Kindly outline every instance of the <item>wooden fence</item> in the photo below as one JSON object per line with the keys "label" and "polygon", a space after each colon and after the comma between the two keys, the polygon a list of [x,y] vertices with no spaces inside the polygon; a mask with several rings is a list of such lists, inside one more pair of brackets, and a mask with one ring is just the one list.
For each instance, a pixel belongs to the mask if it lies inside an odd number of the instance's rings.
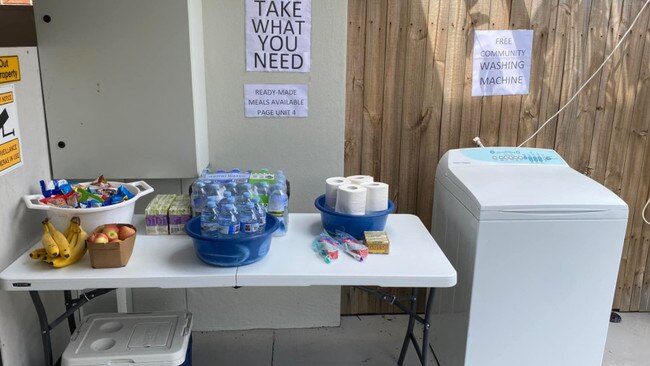
{"label": "wooden fence", "polygon": [[[426,225],[430,225],[435,171],[438,160],[449,149],[473,146],[472,138],[479,135],[486,146],[515,146],[523,141],[562,106],[600,65],[619,40],[643,5],[642,0],[349,0],[348,21],[345,163],[345,175],[368,174],[389,184],[399,212],[417,214]],[[650,263],[648,257],[650,226],[643,223],[641,211],[649,195],[650,171],[650,148],[647,137],[650,118],[650,8],[644,11],[625,42],[579,96],[535,138],[525,145],[556,149],[573,168],[588,175],[621,196],[629,205],[630,215],[613,308],[623,311],[650,311]],[[534,29],[530,93],[522,96],[471,97],[473,37],[476,29]],[[342,313],[391,312],[391,308],[374,301],[350,288],[343,288]]]}

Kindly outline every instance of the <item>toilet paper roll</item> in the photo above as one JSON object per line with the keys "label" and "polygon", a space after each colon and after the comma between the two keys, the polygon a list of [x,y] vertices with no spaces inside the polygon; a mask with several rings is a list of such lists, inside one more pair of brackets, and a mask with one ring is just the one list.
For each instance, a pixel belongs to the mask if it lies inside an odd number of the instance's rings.
{"label": "toilet paper roll", "polygon": [[370,182],[368,183],[363,183],[362,187],[366,188],[367,192],[366,197],[366,212],[370,212],[383,211],[388,209],[388,205],[389,185],[381,182]]}
{"label": "toilet paper roll", "polygon": [[354,184],[345,184],[338,187],[337,197],[335,209],[335,212],[352,215],[365,215],[366,198],[367,188]]}
{"label": "toilet paper roll", "polygon": [[326,180],[326,188],[325,192],[326,198],[326,205],[331,208],[335,208],[336,204],[337,192],[339,186],[345,184],[351,184],[350,180],[343,177],[331,177]]}
{"label": "toilet paper roll", "polygon": [[356,175],[347,177],[351,182],[353,184],[361,185],[364,183],[369,182],[373,182],[374,180],[375,179],[371,176],[365,175]]}

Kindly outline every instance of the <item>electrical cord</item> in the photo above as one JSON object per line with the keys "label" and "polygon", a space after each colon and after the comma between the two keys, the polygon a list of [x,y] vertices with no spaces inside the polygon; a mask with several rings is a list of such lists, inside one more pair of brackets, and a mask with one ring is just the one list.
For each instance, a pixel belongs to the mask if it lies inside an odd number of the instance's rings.
{"label": "electrical cord", "polygon": [[637,14],[633,21],[628,28],[619,41],[595,72],[591,75],[564,105],[553,115],[545,122],[529,137],[517,147],[521,147],[529,141],[534,137],[549,123],[565,109],[579,94],[594,77],[599,73],[609,60],[615,52],[621,45],[633,28],[635,24],[646,7],[650,2],[650,0],[647,0]]}
{"label": "electrical cord", "polygon": [[650,203],[650,197],[644,206],[642,210],[642,217],[645,223],[650,225],[650,222],[646,219],[645,212],[648,207]]}

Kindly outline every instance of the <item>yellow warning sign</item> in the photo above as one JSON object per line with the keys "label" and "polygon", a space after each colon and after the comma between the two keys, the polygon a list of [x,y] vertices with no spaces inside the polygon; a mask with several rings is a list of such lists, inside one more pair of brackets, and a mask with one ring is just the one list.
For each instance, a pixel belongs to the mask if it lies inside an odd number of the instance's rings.
{"label": "yellow warning sign", "polygon": [[22,166],[22,152],[18,118],[15,91],[15,88],[13,84],[9,84],[4,86],[0,86],[0,176],[1,176]]}
{"label": "yellow warning sign", "polygon": [[19,64],[19,58],[15,55],[10,56],[0,56],[0,83],[6,83],[11,82],[20,81],[21,79]]}
{"label": "yellow warning sign", "polygon": [[8,93],[4,93],[0,94],[0,105],[12,103],[13,101],[13,93],[11,92],[6,92]]}
{"label": "yellow warning sign", "polygon": [[3,171],[21,162],[21,156],[19,140],[20,139],[16,138],[8,142],[0,145],[0,171]]}

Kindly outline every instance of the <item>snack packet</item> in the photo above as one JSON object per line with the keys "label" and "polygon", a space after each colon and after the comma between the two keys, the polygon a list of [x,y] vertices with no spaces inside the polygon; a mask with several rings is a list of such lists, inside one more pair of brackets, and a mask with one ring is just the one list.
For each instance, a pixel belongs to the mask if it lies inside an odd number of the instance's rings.
{"label": "snack packet", "polygon": [[312,248],[319,256],[323,258],[325,262],[329,264],[334,260],[338,259],[338,251],[337,246],[338,243],[325,232],[322,232],[318,238],[314,240],[312,244]]}

